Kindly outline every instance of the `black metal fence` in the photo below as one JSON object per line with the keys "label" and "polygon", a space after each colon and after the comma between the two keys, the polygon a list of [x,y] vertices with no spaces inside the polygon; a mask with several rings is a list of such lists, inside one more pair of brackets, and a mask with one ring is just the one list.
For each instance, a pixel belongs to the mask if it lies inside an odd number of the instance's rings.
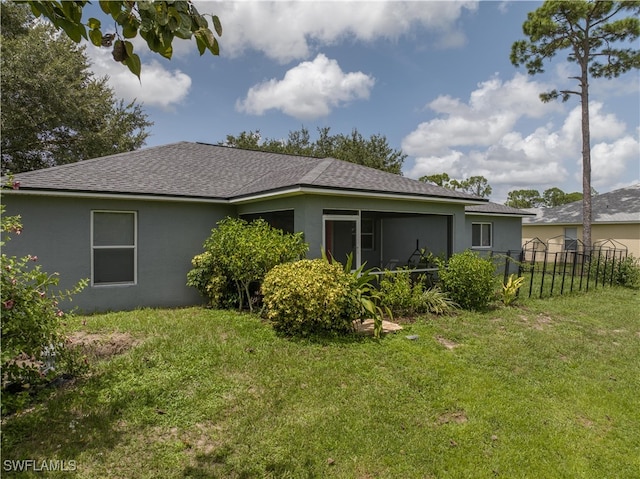
{"label": "black metal fence", "polygon": [[544,242],[536,238],[526,243],[521,251],[492,252],[491,256],[496,264],[499,273],[503,275],[505,284],[511,274],[526,278],[519,291],[520,297],[549,297],[577,291],[588,291],[595,288],[614,285],[618,266],[627,258],[628,252],[626,247],[612,240],[602,241],[587,249],[578,239],[559,237]]}
{"label": "black metal fence", "polygon": [[[611,239],[598,242],[586,249],[580,240],[573,238],[560,236],[544,241],[536,238],[524,244],[522,250],[498,251],[487,251],[479,254],[484,257],[489,258],[495,263],[497,273],[505,285],[511,275],[526,278],[518,291],[518,296],[544,298],[579,291],[587,291],[613,285],[621,263],[626,260],[628,253],[627,247]],[[437,284],[438,278],[438,267],[429,267],[423,264],[423,268],[410,268],[408,271],[412,279],[424,281],[430,286]],[[407,269],[377,271],[378,280],[384,274],[401,273]]]}

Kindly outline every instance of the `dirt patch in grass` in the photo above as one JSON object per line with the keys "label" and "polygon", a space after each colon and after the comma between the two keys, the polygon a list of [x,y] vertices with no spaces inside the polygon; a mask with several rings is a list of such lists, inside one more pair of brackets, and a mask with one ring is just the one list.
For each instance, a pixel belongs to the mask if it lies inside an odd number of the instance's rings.
{"label": "dirt patch in grass", "polygon": [[456,343],[441,336],[436,336],[436,340],[447,349],[452,350],[461,345],[457,343]]}
{"label": "dirt patch in grass", "polygon": [[69,338],[70,348],[78,348],[90,359],[101,360],[108,359],[117,355],[122,354],[141,342],[128,333],[114,332],[104,334],[98,333],[89,333],[85,331],[76,331]]}
{"label": "dirt patch in grass", "polygon": [[177,442],[181,443],[187,453],[194,455],[199,454],[204,454],[209,455],[224,445],[223,441],[218,438],[222,435],[222,427],[211,422],[203,422],[197,423],[186,429],[175,427],[168,428],[159,427],[155,427],[145,431],[146,440],[163,443],[168,442]]}
{"label": "dirt patch in grass", "polygon": [[468,418],[463,410],[448,412],[441,415],[436,419],[436,424],[441,425],[452,423],[457,424],[462,424],[467,422]]}
{"label": "dirt patch in grass", "polygon": [[586,428],[591,428],[594,426],[594,422],[591,420],[583,416],[578,416],[577,419],[578,424]]}
{"label": "dirt patch in grass", "polygon": [[520,315],[520,320],[531,325],[532,328],[538,330],[542,330],[553,322],[551,318],[547,315],[540,313],[532,320],[528,317],[524,315]]}

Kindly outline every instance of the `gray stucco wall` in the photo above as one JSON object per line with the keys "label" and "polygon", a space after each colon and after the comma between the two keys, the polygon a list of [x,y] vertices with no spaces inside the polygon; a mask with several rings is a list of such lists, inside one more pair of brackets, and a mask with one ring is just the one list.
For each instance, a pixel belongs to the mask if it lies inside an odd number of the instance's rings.
{"label": "gray stucco wall", "polygon": [[[60,273],[60,289],[71,288],[78,280],[91,277],[91,212],[96,210],[137,211],[137,282],[133,285],[115,285],[87,286],[66,308],[76,307],[83,312],[134,309],[138,307],[173,307],[200,304],[204,301],[195,290],[186,286],[186,274],[190,270],[192,257],[202,252],[202,245],[217,222],[227,216],[290,209],[294,209],[294,226],[296,231],[303,231],[309,246],[308,257],[319,258],[323,239],[322,210],[357,210],[381,213],[420,213],[423,217],[395,219],[385,218],[377,227],[384,243],[382,265],[393,257],[404,263],[415,248],[416,239],[420,238],[420,247],[427,247],[436,254],[446,250],[447,221],[451,221],[452,239],[452,253],[471,247],[471,225],[473,221],[492,222],[494,226],[494,250],[519,249],[521,235],[520,218],[465,216],[463,205],[431,202],[328,195],[301,195],[234,205],[194,202],[109,199],[30,195],[25,192],[14,194],[3,194],[2,201],[9,215],[21,214],[24,231],[6,244],[2,251],[10,256],[37,255],[44,271]],[[378,242],[375,251],[363,251],[362,258],[370,266],[376,266],[380,255]]]}
{"label": "gray stucco wall", "polygon": [[182,202],[118,200],[82,198],[28,196],[30,195],[3,195],[2,201],[7,207],[7,215],[21,215],[24,230],[20,236],[14,235],[2,250],[5,254],[20,256],[29,254],[38,256],[38,261],[44,271],[60,273],[59,289],[71,288],[78,280],[91,277],[91,210],[137,211],[138,229],[137,254],[137,285],[114,285],[88,286],[66,307],[76,307],[83,312],[133,309],[146,306],[175,307],[202,303],[202,299],[194,289],[186,287],[186,275],[191,267],[191,258],[202,251],[202,245],[217,221],[234,212],[229,206],[213,204]]}
{"label": "gray stucco wall", "polygon": [[465,223],[465,235],[468,240],[468,248],[472,248],[472,223],[492,223],[493,243],[490,249],[496,252],[520,251],[521,247],[522,229],[522,217],[478,215],[467,215]]}
{"label": "gray stucco wall", "polygon": [[[395,258],[405,262],[415,248],[416,239],[421,238],[420,247],[428,246],[437,254],[447,249],[445,238],[447,227],[447,217],[451,217],[453,234],[452,245],[453,252],[461,251],[471,246],[470,232],[466,232],[464,206],[460,204],[389,199],[374,199],[354,196],[316,195],[302,195],[244,204],[238,206],[238,214],[254,213],[291,208],[295,208],[295,230],[305,232],[305,240],[309,245],[308,258],[319,258],[323,241],[322,234],[322,220],[323,210],[356,210],[395,213],[417,213],[425,215],[435,215],[422,218],[395,220],[387,219],[383,220],[384,230],[382,234],[384,244],[383,265],[390,259]],[[380,263],[379,251],[362,251],[362,258],[370,266]]]}

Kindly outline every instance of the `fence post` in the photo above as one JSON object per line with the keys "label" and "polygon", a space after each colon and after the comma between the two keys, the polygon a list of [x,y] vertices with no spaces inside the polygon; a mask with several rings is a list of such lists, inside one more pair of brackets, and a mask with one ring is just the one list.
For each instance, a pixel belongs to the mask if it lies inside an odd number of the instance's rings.
{"label": "fence post", "polygon": [[573,251],[572,254],[573,254],[573,258],[572,271],[571,281],[570,292],[573,292],[574,281],[576,272],[577,255],[577,251]]}
{"label": "fence post", "polygon": [[557,265],[558,253],[554,253],[554,263],[552,279],[551,283],[550,298],[553,294],[553,292],[555,281]]}
{"label": "fence post", "polygon": [[508,250],[506,254],[505,263],[505,269],[503,277],[503,284],[507,284],[508,278],[510,267],[511,254],[511,250]]}
{"label": "fence post", "polygon": [[560,294],[562,295],[564,290],[564,286],[565,282],[566,272],[567,258],[569,253],[565,252],[562,256],[563,260],[563,269],[562,274],[561,289]]}
{"label": "fence post", "polygon": [[612,262],[610,278],[610,287],[612,287],[614,282],[615,264],[616,255],[615,250],[612,253]]}
{"label": "fence post", "polygon": [[531,297],[532,293],[533,286],[533,282],[535,271],[535,263],[536,255],[537,251],[535,249],[533,252],[531,268],[531,275],[529,293],[529,297]]}
{"label": "fence post", "polygon": [[546,275],[546,271],[548,256],[548,252],[545,251],[544,260],[543,265],[541,282],[540,289],[540,298],[544,297],[543,296],[543,288]]}
{"label": "fence post", "polygon": [[595,283],[595,288],[597,289],[600,271],[601,256],[601,252],[599,249],[598,254],[598,260],[596,264]]}

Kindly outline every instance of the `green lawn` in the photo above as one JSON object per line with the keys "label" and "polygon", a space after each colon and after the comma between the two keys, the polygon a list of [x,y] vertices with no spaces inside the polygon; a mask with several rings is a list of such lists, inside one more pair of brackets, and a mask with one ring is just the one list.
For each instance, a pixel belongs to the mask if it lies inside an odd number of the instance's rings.
{"label": "green lawn", "polygon": [[[640,478],[640,299],[639,292],[615,287],[582,294],[521,302],[518,307],[480,313],[422,319],[383,339],[291,340],[279,337],[256,316],[195,308],[176,310],[144,310],[74,318],[71,329],[101,334],[105,352],[136,341],[127,351],[95,363],[91,376],[56,390],[42,405],[2,421],[2,477],[11,477],[6,461],[22,459],[75,461],[68,477],[175,478],[332,477],[349,478]],[[61,477],[60,473],[30,472],[23,477]]]}

